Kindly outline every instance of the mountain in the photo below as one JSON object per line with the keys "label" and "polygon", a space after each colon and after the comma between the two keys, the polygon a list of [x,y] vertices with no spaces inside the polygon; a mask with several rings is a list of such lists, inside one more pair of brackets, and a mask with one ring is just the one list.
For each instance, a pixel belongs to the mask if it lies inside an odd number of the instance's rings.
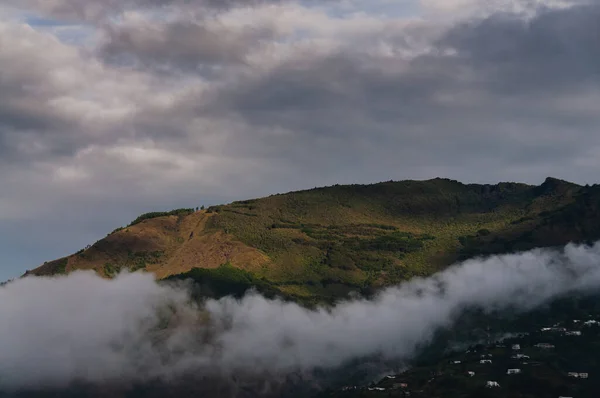
{"label": "mountain", "polygon": [[418,276],[430,275],[457,261],[477,256],[562,245],[571,242],[586,242],[600,238],[600,185],[582,186],[549,177],[539,186],[508,182],[494,185],[464,184],[453,180],[437,178],[425,181],[391,181],[368,185],[342,185],[274,195],[265,198],[239,201],[202,210],[181,209],[170,212],[145,214],[90,246],[72,255],[43,264],[25,275],[58,275],[80,269],[93,270],[104,277],[113,277],[120,269],[143,270],[155,273],[158,279],[190,277],[201,283],[207,294],[220,295],[232,293],[241,294],[251,285],[268,295],[279,295],[304,302],[331,301],[346,296],[352,291],[368,294],[380,287]]}

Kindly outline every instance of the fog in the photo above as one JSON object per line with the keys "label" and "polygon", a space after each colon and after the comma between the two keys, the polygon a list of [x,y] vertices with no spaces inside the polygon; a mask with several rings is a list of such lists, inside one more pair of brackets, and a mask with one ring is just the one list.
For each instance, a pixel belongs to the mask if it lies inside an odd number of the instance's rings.
{"label": "fog", "polygon": [[285,375],[294,372],[308,372],[316,368],[333,369],[355,359],[377,355],[385,359],[410,359],[418,347],[428,342],[439,328],[449,326],[466,309],[474,307],[490,311],[510,309],[525,311],[565,294],[592,291],[600,286],[600,243],[590,246],[569,245],[560,250],[535,250],[519,254],[498,256],[466,261],[428,278],[416,279],[385,290],[371,300],[354,299],[340,303],[333,307],[309,310],[296,304],[267,299],[253,292],[242,299],[226,298],[194,303],[188,285],[157,284],[149,273],[122,274],[112,280],[101,279],[90,272],[79,272],[56,278],[24,278],[0,287],[0,389],[64,386],[74,381],[103,382],[143,381],[158,377],[167,380],[191,372],[198,375]]}

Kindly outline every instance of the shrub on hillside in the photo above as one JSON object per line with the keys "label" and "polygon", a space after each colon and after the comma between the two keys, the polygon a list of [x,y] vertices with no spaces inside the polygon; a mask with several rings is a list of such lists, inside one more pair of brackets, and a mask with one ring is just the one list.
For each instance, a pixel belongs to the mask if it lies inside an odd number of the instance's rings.
{"label": "shrub on hillside", "polygon": [[137,224],[145,220],[161,217],[168,216],[185,216],[193,213],[195,209],[191,208],[182,208],[166,212],[151,212],[143,214],[138,217],[132,222],[127,226],[132,226]]}

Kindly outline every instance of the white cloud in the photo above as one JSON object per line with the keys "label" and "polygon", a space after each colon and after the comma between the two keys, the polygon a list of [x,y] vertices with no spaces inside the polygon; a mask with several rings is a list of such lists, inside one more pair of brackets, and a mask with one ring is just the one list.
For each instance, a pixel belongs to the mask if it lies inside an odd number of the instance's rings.
{"label": "white cloud", "polygon": [[0,288],[0,339],[5,343],[0,346],[0,373],[7,376],[0,380],[0,388],[63,386],[76,379],[92,382],[118,383],[162,377],[169,379],[187,373],[206,376],[246,378],[275,377],[296,372],[310,372],[316,368],[327,369],[339,367],[351,360],[374,356],[408,361],[420,345],[426,344],[438,328],[449,326],[467,308],[480,308],[488,312],[507,309],[526,311],[566,294],[594,292],[600,285],[600,244],[592,247],[567,246],[563,252],[537,250],[520,254],[467,261],[426,279],[417,279],[383,291],[374,300],[357,299],[341,303],[332,308],[312,310],[251,294],[239,301],[232,298],[208,300],[197,308],[189,299],[186,290],[173,286],[155,284],[151,275],[137,274],[121,275],[113,281],[104,280],[89,273],[77,273],[57,278],[26,278]]}

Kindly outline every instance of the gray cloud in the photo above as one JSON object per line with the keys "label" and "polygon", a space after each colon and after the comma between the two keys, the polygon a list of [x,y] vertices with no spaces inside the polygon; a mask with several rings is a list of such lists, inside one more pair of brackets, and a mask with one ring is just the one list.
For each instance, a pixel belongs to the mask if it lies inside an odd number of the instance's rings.
{"label": "gray cloud", "polygon": [[564,10],[551,10],[542,13],[532,20],[525,21],[505,16],[493,16],[481,21],[462,25],[450,31],[442,44],[457,49],[460,60],[474,69],[485,74],[491,91],[506,95],[526,93],[553,94],[564,91],[569,92],[578,92],[585,89],[588,85],[596,85],[600,77],[600,51],[597,46],[599,34],[600,7],[596,5],[585,5]]}
{"label": "gray cloud", "polygon": [[[322,57],[303,54],[244,84],[237,83],[218,95],[221,106],[254,125],[265,128],[275,126],[289,130],[295,145],[281,146],[287,150],[301,147],[297,156],[303,156],[305,145],[316,145],[319,139],[340,137],[340,152],[367,135],[374,141],[391,145],[400,159],[420,151],[421,165],[454,166],[472,158],[474,167],[480,160],[479,153],[494,164],[520,164],[525,168],[546,162],[556,164],[572,161],[585,154],[587,144],[599,145],[595,132],[599,119],[592,104],[599,98],[599,49],[597,45],[599,6],[586,6],[543,12],[528,22],[515,15],[497,16],[456,27],[434,43],[428,53],[411,59],[368,56],[362,48]],[[389,160],[399,168],[410,162]]]}
{"label": "gray cloud", "polygon": [[168,379],[190,371],[197,375],[283,375],[293,372],[309,372],[315,368],[335,368],[351,360],[375,355],[395,359],[410,359],[417,347],[428,342],[438,328],[448,326],[467,308],[481,308],[488,312],[509,309],[524,312],[563,295],[577,292],[590,293],[600,287],[600,244],[589,247],[569,245],[562,251],[537,250],[519,254],[471,260],[426,279],[417,279],[383,291],[374,300],[355,299],[328,309],[308,310],[296,305],[251,294],[239,301],[231,298],[208,300],[198,307],[190,301],[186,289],[171,285],[157,285],[151,275],[137,274],[122,275],[111,281],[82,272],[54,279],[26,278],[0,288],[0,337],[4,343],[0,348],[0,387],[12,389],[54,386],[63,386],[76,379],[94,382],[122,382],[160,377]]}
{"label": "gray cloud", "polygon": [[113,61],[125,61],[129,59],[140,64],[141,68],[159,68],[166,69],[170,67],[188,69],[203,72],[203,67],[208,69],[210,74],[210,67],[244,63],[246,55],[268,40],[273,40],[274,32],[269,27],[243,28],[238,31],[233,31],[223,26],[210,26],[204,21],[177,21],[169,23],[162,23],[154,21],[145,21],[123,26],[116,26],[106,25],[105,30],[105,40],[100,50],[104,56]]}
{"label": "gray cloud", "polygon": [[8,0],[8,3],[20,8],[30,9],[43,14],[67,20],[92,21],[102,20],[130,10],[138,10],[159,9],[167,7],[176,8],[184,8],[190,10],[197,10],[201,8],[216,10],[226,10],[235,7],[251,7],[259,5],[272,3],[276,4],[285,2],[287,0],[100,0],[96,1],[84,0],[58,0],[50,2],[43,0]]}
{"label": "gray cloud", "polygon": [[[91,2],[62,0],[51,2],[19,2],[43,14],[85,19],[96,35],[83,45],[71,45],[68,35],[59,28],[34,28],[15,22],[0,22],[0,217],[29,229],[33,214],[56,228],[54,235],[76,240],[84,226],[94,225],[97,238],[108,232],[106,221],[122,224],[138,212],[211,201],[225,201],[321,185],[442,176],[470,182],[519,181],[537,183],[550,175],[582,183],[597,182],[600,118],[597,111],[599,90],[598,5],[542,9],[534,17],[487,12],[490,17],[436,25],[429,20],[383,19],[366,14],[334,18],[325,10],[296,3],[227,9],[185,16],[188,7],[175,1],[161,13],[146,8],[162,2]],[[83,203],[94,203],[97,210],[79,212],[80,222],[63,227],[53,215],[87,207]],[[0,248],[9,254],[14,243]]]}

